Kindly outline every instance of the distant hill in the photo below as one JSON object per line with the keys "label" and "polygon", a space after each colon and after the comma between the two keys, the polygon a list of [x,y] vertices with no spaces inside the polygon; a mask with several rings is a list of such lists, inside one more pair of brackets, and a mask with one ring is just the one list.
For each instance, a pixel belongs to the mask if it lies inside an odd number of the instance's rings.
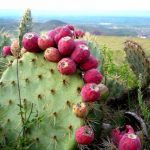
{"label": "distant hill", "polygon": [[33,24],[33,31],[38,32],[40,32],[44,30],[45,31],[47,31],[54,28],[58,26],[63,26],[67,24],[67,23],[57,20],[50,20],[48,21],[43,23],[39,23],[39,22]]}
{"label": "distant hill", "polygon": [[[71,20],[67,20],[67,18],[63,17],[65,18],[54,19],[48,20],[49,18],[46,20],[48,21],[35,21],[35,19],[33,19],[34,23],[33,24],[33,31],[36,32],[41,32],[50,30],[58,26],[62,26],[68,24],[73,24],[74,26],[83,30],[91,33],[95,35],[124,36],[140,37],[145,38],[150,38],[150,27],[149,29],[150,22],[150,18],[133,18],[133,21],[131,18],[123,17],[113,18],[115,17],[97,17],[89,18],[79,17],[77,21],[77,16],[76,18],[72,17],[68,18]],[[15,19],[17,18],[11,19],[13,18],[0,18],[0,30],[3,28],[7,31],[14,35],[18,34],[17,33],[17,29],[19,22],[20,21]],[[142,23],[139,24],[139,19]]]}
{"label": "distant hill", "polygon": [[[48,21],[40,23],[42,22],[34,22],[33,25],[33,30],[34,32],[38,32],[47,31],[52,29],[58,26],[63,26],[67,24],[67,23],[62,21],[56,20],[50,20]],[[12,34],[16,35],[17,33],[17,28],[19,25],[19,21],[17,21],[13,19],[6,19],[0,18],[0,30],[3,29],[4,31],[8,31],[11,35]]]}

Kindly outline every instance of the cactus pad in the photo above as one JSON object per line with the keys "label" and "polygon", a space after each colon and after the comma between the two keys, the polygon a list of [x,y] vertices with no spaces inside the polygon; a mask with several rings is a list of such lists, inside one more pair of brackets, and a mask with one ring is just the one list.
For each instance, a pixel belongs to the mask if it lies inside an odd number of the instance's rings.
{"label": "cactus pad", "polygon": [[[5,117],[2,118],[1,126],[2,128],[1,134],[5,134],[5,136],[8,140],[10,142],[17,138],[20,133],[22,129],[22,125],[20,115],[20,107],[24,108],[23,111],[25,118],[28,122],[27,132],[30,138],[34,141],[30,149],[43,150],[71,150],[75,148],[76,143],[74,139],[74,134],[75,130],[83,124],[83,121],[75,116],[72,112],[72,108],[73,104],[81,101],[80,90],[83,86],[83,82],[79,73],[79,71],[73,75],[69,76],[61,75],[57,70],[57,64],[48,62],[44,59],[42,54],[37,54],[25,53],[22,58],[18,59],[20,89],[22,104],[23,106],[19,105],[18,91],[17,68],[17,61],[15,60],[5,71],[2,76],[0,80],[0,109],[4,111]],[[98,117],[91,117],[93,118],[97,118],[101,115],[98,115]],[[0,141],[4,140],[2,138]]]}
{"label": "cactus pad", "polygon": [[142,77],[142,86],[148,86],[150,83],[150,59],[146,56],[144,51],[142,47],[137,43],[129,40],[128,39],[125,43],[125,47],[124,49],[126,53],[126,57],[128,61],[130,64],[131,68],[137,77],[138,79],[139,77],[140,73]]}

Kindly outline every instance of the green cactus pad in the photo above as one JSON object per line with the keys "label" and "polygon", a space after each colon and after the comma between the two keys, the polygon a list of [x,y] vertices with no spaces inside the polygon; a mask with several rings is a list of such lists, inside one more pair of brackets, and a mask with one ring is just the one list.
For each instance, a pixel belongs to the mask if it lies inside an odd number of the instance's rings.
{"label": "green cactus pad", "polygon": [[[25,125],[27,126],[27,132],[28,136],[32,139],[33,143],[29,149],[38,150],[71,150],[76,147],[76,143],[74,137],[75,130],[82,125],[84,121],[76,117],[72,112],[72,105],[78,102],[82,101],[80,94],[80,89],[82,88],[83,84],[80,73],[78,72],[73,75],[68,76],[62,75],[57,71],[57,63],[48,62],[43,58],[43,54],[37,54],[25,53],[22,58],[19,59],[18,64],[21,99],[22,101],[22,106],[20,106],[19,102],[18,91],[17,68],[17,61],[16,59],[8,69],[4,72],[0,81],[0,110],[3,110],[5,117],[2,118],[1,124],[2,130],[1,134],[5,133],[5,135],[8,140],[8,144],[18,137],[22,129],[22,124],[20,114],[20,107],[24,107],[22,110],[25,115],[24,119],[28,121]],[[100,115],[97,117],[95,118],[100,118]]]}
{"label": "green cactus pad", "polygon": [[125,47],[124,49],[126,53],[126,57],[131,67],[131,68],[137,77],[138,79],[139,77],[140,73],[141,74],[142,80],[142,86],[144,87],[149,86],[150,82],[150,60],[146,55],[142,47],[137,43],[133,41],[127,40],[125,43]]}

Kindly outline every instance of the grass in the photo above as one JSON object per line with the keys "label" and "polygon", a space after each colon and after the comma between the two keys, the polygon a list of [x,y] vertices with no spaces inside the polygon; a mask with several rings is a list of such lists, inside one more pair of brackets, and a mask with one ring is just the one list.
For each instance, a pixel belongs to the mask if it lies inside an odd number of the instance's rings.
{"label": "grass", "polygon": [[124,44],[123,43],[127,40],[129,39],[134,41],[138,43],[144,48],[146,53],[147,53],[148,56],[150,56],[150,39],[145,39],[133,37],[129,37],[113,36],[96,36],[96,37],[98,41],[101,45],[106,45],[106,47],[108,47],[112,49],[112,50],[119,51],[123,50],[124,46]]}

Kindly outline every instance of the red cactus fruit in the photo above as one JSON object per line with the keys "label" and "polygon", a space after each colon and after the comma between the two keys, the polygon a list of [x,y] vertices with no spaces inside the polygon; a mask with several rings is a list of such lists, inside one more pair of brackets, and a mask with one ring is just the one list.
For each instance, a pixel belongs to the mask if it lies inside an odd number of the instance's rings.
{"label": "red cactus fruit", "polygon": [[112,140],[115,145],[118,146],[119,142],[123,136],[124,134],[125,133],[121,132],[119,128],[114,128],[116,129],[113,129],[111,134],[112,136]]}
{"label": "red cactus fruit", "polygon": [[70,56],[73,51],[75,47],[75,42],[74,41],[71,37],[67,36],[65,37],[64,37],[59,40],[58,47],[59,51],[62,56]]}
{"label": "red cactus fruit", "polygon": [[80,29],[76,29],[74,32],[74,36],[77,38],[83,37],[85,34],[85,32],[84,31]]}
{"label": "red cactus fruit", "polygon": [[78,128],[75,133],[75,138],[77,143],[79,144],[86,145],[91,144],[94,139],[94,133],[93,129],[88,126],[83,126],[79,128]]}
{"label": "red cactus fruit", "polygon": [[51,30],[47,32],[46,35],[53,40],[54,46],[57,47],[57,44],[55,40],[55,35],[56,37],[57,33],[55,30]]}
{"label": "red cactus fruit", "polygon": [[85,83],[94,83],[99,84],[102,80],[102,74],[96,69],[91,69],[87,71],[83,74],[83,79]]}
{"label": "red cactus fruit", "polygon": [[76,47],[81,44],[87,45],[89,44],[85,41],[80,39],[75,39],[75,43]]}
{"label": "red cactus fruit", "polygon": [[73,37],[73,34],[72,29],[71,31],[68,27],[64,26],[66,27],[59,27],[54,30],[58,33],[55,35],[54,41],[55,39],[56,44],[58,44],[59,40],[63,37],[64,37],[68,36]]}
{"label": "red cactus fruit", "polygon": [[59,33],[55,35],[54,40],[56,44],[57,45],[59,41],[62,37]]}
{"label": "red cactus fruit", "polygon": [[134,133],[134,130],[131,125],[125,125],[125,132],[128,133]]}
{"label": "red cactus fruit", "polygon": [[12,55],[11,51],[11,47],[9,46],[4,46],[2,49],[2,55],[5,56]]}
{"label": "red cactus fruit", "polygon": [[133,126],[127,125],[123,128],[125,129],[122,129],[122,130],[118,127],[114,129],[113,129],[111,134],[112,136],[112,140],[115,145],[118,146],[120,141],[125,134],[135,133],[134,132],[134,131],[132,127]]}
{"label": "red cactus fruit", "polygon": [[92,102],[97,101],[100,97],[100,91],[98,85],[94,83],[89,83],[85,84],[82,88],[81,92],[82,100],[85,102]]}
{"label": "red cactus fruit", "polygon": [[79,64],[85,61],[89,58],[90,54],[89,47],[83,44],[81,44],[77,46],[73,52],[71,56],[71,60],[72,59],[78,64]]}
{"label": "red cactus fruit", "polygon": [[56,32],[57,33],[59,33],[63,27],[59,26],[54,29]]}
{"label": "red cactus fruit", "polygon": [[90,55],[90,57],[84,62],[80,64],[80,66],[81,70],[85,71],[89,70],[93,68],[97,68],[98,66],[98,61],[94,56]]}
{"label": "red cactus fruit", "polygon": [[119,143],[119,145],[118,150],[141,150],[142,148],[140,139],[136,134],[132,133],[126,133],[128,134],[124,134]]}
{"label": "red cactus fruit", "polygon": [[74,105],[73,106],[73,113],[78,117],[82,118],[86,116],[88,111],[88,109],[85,103],[81,102],[79,103],[78,103]]}
{"label": "red cactus fruit", "polygon": [[57,33],[55,30],[51,30],[46,33],[46,34],[49,38],[53,39],[54,42],[54,39]]}
{"label": "red cactus fruit", "polygon": [[44,54],[45,59],[51,62],[59,62],[61,58],[61,56],[58,50],[59,49],[57,49],[53,47],[49,47],[51,48],[47,48]]}
{"label": "red cactus fruit", "polygon": [[70,24],[66,25],[66,27],[73,31],[74,31],[74,26],[72,25],[68,25]]}
{"label": "red cactus fruit", "polygon": [[45,36],[39,37],[38,40],[38,45],[42,50],[46,50],[47,48],[55,46],[55,44],[52,38],[46,35]]}
{"label": "red cactus fruit", "polygon": [[72,59],[68,58],[65,58],[61,59],[58,63],[57,68],[60,73],[66,75],[70,75],[74,73],[75,73],[76,69],[76,65],[74,61]]}
{"label": "red cactus fruit", "polygon": [[22,44],[25,49],[29,52],[31,52],[35,53],[41,51],[41,50],[38,45],[38,41],[39,35],[38,34],[33,32],[28,32],[30,33],[26,33],[23,37]]}
{"label": "red cactus fruit", "polygon": [[68,36],[72,37],[73,35],[72,31],[67,27],[62,27],[60,31],[59,32],[62,37]]}

